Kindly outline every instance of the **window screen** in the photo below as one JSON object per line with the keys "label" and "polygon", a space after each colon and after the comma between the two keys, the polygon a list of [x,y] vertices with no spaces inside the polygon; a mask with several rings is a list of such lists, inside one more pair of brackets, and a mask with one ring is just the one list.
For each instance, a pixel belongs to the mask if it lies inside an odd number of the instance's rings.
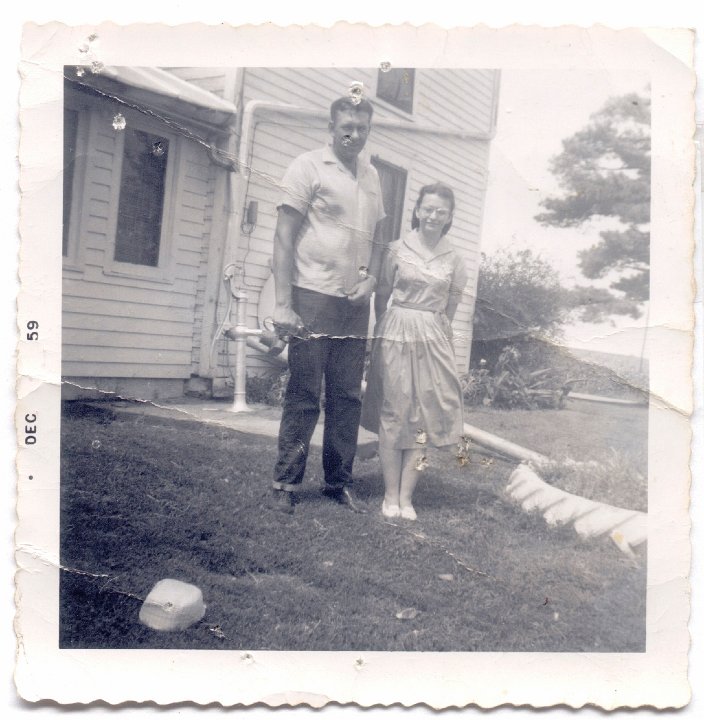
{"label": "window screen", "polygon": [[125,133],[116,241],[114,259],[119,262],[158,267],[161,236],[169,142],[166,138],[145,131],[128,128]]}
{"label": "window screen", "polygon": [[386,71],[378,70],[377,95],[378,97],[411,114],[413,108],[414,82],[414,74],[415,72],[413,68],[393,68]]}

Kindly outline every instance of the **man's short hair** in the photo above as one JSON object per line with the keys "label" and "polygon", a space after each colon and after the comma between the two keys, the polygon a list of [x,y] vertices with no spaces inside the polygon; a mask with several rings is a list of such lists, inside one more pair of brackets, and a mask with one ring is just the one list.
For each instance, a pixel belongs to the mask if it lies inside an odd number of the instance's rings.
{"label": "man's short hair", "polygon": [[338,112],[344,112],[348,111],[368,114],[371,122],[373,115],[373,106],[368,100],[362,99],[356,102],[349,97],[342,97],[335,100],[330,107],[330,120],[334,123]]}

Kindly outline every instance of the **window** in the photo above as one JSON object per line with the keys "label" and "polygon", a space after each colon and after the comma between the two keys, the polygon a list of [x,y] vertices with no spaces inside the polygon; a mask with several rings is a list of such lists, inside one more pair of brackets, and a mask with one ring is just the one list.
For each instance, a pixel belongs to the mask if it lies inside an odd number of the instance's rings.
{"label": "window", "polygon": [[393,68],[386,71],[378,70],[377,93],[377,97],[390,103],[406,112],[411,113],[413,109],[414,82],[415,72],[413,68]]}
{"label": "window", "polygon": [[71,211],[73,200],[73,189],[77,151],[79,113],[75,110],[64,108],[64,132],[63,163],[64,168],[63,175],[63,219],[62,254],[65,258],[69,253],[69,244],[71,217]]}
{"label": "window", "polygon": [[379,175],[384,206],[386,214],[383,227],[383,238],[396,241],[400,236],[407,177],[407,173],[404,169],[382,160],[374,155],[371,160]]}
{"label": "window", "polygon": [[157,267],[159,262],[166,183],[166,174],[169,151],[169,141],[164,137],[128,126],[125,130],[114,259],[118,262]]}

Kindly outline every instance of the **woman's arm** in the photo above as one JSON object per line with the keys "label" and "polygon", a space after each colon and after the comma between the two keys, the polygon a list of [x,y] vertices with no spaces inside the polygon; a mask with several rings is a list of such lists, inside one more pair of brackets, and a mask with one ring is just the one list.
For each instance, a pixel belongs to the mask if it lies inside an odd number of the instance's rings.
{"label": "woman's arm", "polygon": [[447,305],[445,311],[445,313],[451,323],[453,321],[456,310],[459,303],[459,298],[451,294],[449,297]]}
{"label": "woman's arm", "polygon": [[378,321],[385,312],[392,294],[395,274],[394,269],[394,262],[398,248],[398,240],[388,244],[379,243],[377,247],[379,251],[375,261],[378,272],[376,288],[374,299],[374,306],[375,316]]}
{"label": "woman's arm", "polygon": [[468,274],[462,260],[458,257],[456,257],[455,265],[452,276],[445,313],[450,321],[453,321],[457,308],[461,300],[468,278]]}

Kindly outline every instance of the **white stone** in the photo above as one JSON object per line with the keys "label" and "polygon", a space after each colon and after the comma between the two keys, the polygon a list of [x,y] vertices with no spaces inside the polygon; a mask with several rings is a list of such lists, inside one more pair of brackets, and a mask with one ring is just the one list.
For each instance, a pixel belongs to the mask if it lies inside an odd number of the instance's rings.
{"label": "white stone", "polygon": [[620,549],[629,556],[633,556],[632,548],[639,546],[647,541],[647,514],[616,507],[572,494],[546,483],[532,468],[525,464],[521,464],[511,474],[505,491],[527,511],[539,510],[547,522],[552,526],[571,523],[578,534],[584,538],[599,537],[608,534]]}
{"label": "white stone", "polygon": [[173,579],[164,579],[157,582],[144,601],[139,614],[139,619],[141,623],[155,630],[166,631],[184,630],[202,619],[206,610],[201,590],[196,586]]}

